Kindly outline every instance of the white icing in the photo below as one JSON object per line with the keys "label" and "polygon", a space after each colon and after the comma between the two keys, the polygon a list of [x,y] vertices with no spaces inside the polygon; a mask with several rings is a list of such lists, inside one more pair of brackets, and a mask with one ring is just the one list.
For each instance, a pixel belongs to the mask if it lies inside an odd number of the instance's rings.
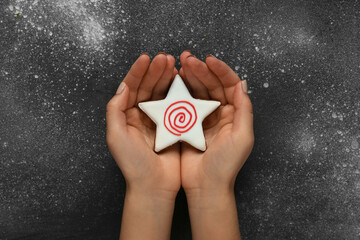
{"label": "white icing", "polygon": [[155,144],[155,151],[158,152],[179,141],[184,141],[196,148],[202,151],[206,151],[206,145],[202,125],[202,121],[220,105],[220,102],[214,101],[194,99],[190,94],[183,81],[179,75],[176,76],[165,99],[156,101],[152,101],[139,103],[139,108],[147,114],[157,125]]}

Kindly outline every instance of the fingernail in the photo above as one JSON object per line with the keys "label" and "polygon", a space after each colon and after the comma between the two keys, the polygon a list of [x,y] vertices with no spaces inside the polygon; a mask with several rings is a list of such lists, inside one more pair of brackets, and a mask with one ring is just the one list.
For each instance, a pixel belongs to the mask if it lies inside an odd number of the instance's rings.
{"label": "fingernail", "polygon": [[124,91],[126,84],[125,82],[121,82],[121,83],[118,88],[116,93],[117,95],[122,94],[123,90]]}
{"label": "fingernail", "polygon": [[184,50],[184,52],[192,52],[189,50]]}
{"label": "fingernail", "polygon": [[206,58],[210,57],[214,57],[212,54],[208,54],[206,57]]}
{"label": "fingernail", "polygon": [[187,58],[191,57],[195,57],[196,58],[193,54],[191,54],[187,56]]}
{"label": "fingernail", "polygon": [[247,80],[243,80],[241,81],[242,87],[242,88],[245,94],[246,92],[246,95],[248,90],[247,85]]}
{"label": "fingernail", "polygon": [[143,53],[139,56],[145,55],[149,56],[150,55],[146,52]]}
{"label": "fingernail", "polygon": [[156,56],[162,54],[166,56],[167,54],[163,52],[159,52]]}

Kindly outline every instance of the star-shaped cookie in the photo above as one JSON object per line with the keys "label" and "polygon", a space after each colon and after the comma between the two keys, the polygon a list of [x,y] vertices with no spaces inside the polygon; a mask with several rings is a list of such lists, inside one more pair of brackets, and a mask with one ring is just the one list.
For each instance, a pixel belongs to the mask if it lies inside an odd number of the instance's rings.
{"label": "star-shaped cookie", "polygon": [[157,125],[155,144],[155,151],[158,152],[179,141],[183,141],[202,151],[206,151],[206,145],[202,125],[202,121],[220,105],[219,101],[200,100],[192,97],[182,79],[178,74],[176,76],[165,99],[156,101],[140,102],[138,107],[149,116]]}

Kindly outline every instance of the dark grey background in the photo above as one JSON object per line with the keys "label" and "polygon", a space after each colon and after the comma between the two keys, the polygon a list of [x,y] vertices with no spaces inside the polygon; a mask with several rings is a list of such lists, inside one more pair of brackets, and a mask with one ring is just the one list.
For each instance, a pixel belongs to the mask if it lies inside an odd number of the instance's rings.
{"label": "dark grey background", "polygon": [[[239,175],[235,190],[241,231],[244,239],[360,239],[360,132],[359,125],[360,103],[360,2],[352,0],[346,1],[297,0],[209,1],[147,0],[138,1],[94,0],[1,0],[0,5],[0,239],[118,239],[125,187],[121,173],[108,152],[105,140],[105,107],[118,85],[140,53],[148,52],[153,56],[161,50],[178,57],[183,50],[189,49],[200,59],[211,53],[226,62],[243,78],[248,80],[249,91],[254,107],[256,143],[252,154]],[[172,239],[190,239],[191,235],[184,194],[180,193],[176,205]]]}

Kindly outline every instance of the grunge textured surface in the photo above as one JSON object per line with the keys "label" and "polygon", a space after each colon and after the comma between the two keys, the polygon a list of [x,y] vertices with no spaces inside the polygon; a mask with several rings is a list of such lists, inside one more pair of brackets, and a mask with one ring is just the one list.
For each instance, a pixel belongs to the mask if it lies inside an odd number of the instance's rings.
{"label": "grunge textured surface", "polygon": [[[216,0],[186,1],[143,0],[139,1],[91,0],[3,0],[0,4],[0,239],[118,239],[125,187],[121,173],[109,153],[105,141],[105,107],[118,85],[140,53],[149,52],[153,57],[159,50],[177,56],[184,50],[189,48],[200,60],[210,53],[227,62],[242,78],[248,80],[249,93],[254,105],[255,133],[256,143],[252,154],[239,175],[235,187],[242,239],[360,239],[360,130],[359,126],[360,104],[360,5],[359,1],[274,0],[240,1]],[[177,200],[172,239],[191,239],[189,220],[186,210],[186,201],[182,191]]]}

